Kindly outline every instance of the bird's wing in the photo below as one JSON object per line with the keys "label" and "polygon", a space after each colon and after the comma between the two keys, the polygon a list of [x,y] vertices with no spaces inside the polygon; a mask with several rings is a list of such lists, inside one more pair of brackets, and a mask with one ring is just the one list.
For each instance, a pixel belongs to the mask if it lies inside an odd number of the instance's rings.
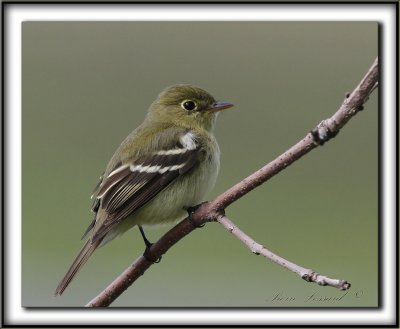
{"label": "bird's wing", "polygon": [[89,225],[88,231],[92,230],[92,240],[93,242],[104,237],[112,228],[148,202],[175,179],[192,169],[197,163],[200,149],[193,135],[189,132],[179,138],[173,147],[159,150],[148,156],[137,160],[134,162],[121,165],[112,171],[108,176],[103,178],[103,181],[96,194],[95,211],[101,210],[107,216],[101,216],[101,219],[97,218]]}

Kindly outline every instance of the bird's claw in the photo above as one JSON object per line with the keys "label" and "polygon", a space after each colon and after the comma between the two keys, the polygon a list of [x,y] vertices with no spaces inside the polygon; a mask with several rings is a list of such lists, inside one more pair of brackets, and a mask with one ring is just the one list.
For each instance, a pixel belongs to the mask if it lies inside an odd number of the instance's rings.
{"label": "bird's claw", "polygon": [[150,245],[146,245],[146,248],[143,254],[143,257],[148,261],[152,263],[160,263],[160,262],[162,258],[162,256],[161,255],[158,259],[154,260],[151,256],[150,258],[148,254],[150,249],[153,244],[153,243],[148,244]]}
{"label": "bird's claw", "polygon": [[200,225],[195,222],[192,217],[193,213],[201,206],[206,203],[208,202],[206,201],[197,205],[190,207],[187,208],[188,218],[189,222],[191,223],[193,227],[197,228],[201,228],[205,226],[205,223]]}

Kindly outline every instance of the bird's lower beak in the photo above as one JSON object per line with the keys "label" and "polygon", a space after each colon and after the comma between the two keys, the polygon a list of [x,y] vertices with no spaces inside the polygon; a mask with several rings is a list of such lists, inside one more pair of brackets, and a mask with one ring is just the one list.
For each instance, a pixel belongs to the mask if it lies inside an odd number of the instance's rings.
{"label": "bird's lower beak", "polygon": [[234,105],[230,103],[224,102],[215,102],[208,110],[207,108],[207,112],[211,112],[212,113],[217,112],[233,107]]}

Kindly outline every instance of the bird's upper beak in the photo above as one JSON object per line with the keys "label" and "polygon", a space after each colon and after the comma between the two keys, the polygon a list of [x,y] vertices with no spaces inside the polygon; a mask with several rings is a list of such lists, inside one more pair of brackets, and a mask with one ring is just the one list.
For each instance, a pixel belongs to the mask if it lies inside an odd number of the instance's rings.
{"label": "bird's upper beak", "polygon": [[215,102],[211,107],[207,109],[207,112],[211,112],[212,113],[217,112],[233,107],[234,105],[230,103],[218,101],[219,102]]}

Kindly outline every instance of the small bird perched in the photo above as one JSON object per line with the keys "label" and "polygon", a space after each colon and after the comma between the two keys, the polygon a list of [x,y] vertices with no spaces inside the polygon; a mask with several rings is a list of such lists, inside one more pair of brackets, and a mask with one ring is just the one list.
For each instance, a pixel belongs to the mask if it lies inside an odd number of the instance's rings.
{"label": "small bird perched", "polygon": [[219,169],[220,149],[212,132],[216,122],[218,111],[230,108],[233,104],[216,101],[208,92],[190,85],[174,85],[162,91],[150,107],[144,122],[125,139],[113,155],[92,196],[94,200],[92,210],[96,216],[87,229],[83,237],[90,236],[56,289],[55,295],[61,295],[79,270],[95,250],[136,225],[139,227],[147,248],[151,246],[144,234],[142,226],[166,223],[182,219],[188,209],[200,203],[202,199],[214,186]]}

